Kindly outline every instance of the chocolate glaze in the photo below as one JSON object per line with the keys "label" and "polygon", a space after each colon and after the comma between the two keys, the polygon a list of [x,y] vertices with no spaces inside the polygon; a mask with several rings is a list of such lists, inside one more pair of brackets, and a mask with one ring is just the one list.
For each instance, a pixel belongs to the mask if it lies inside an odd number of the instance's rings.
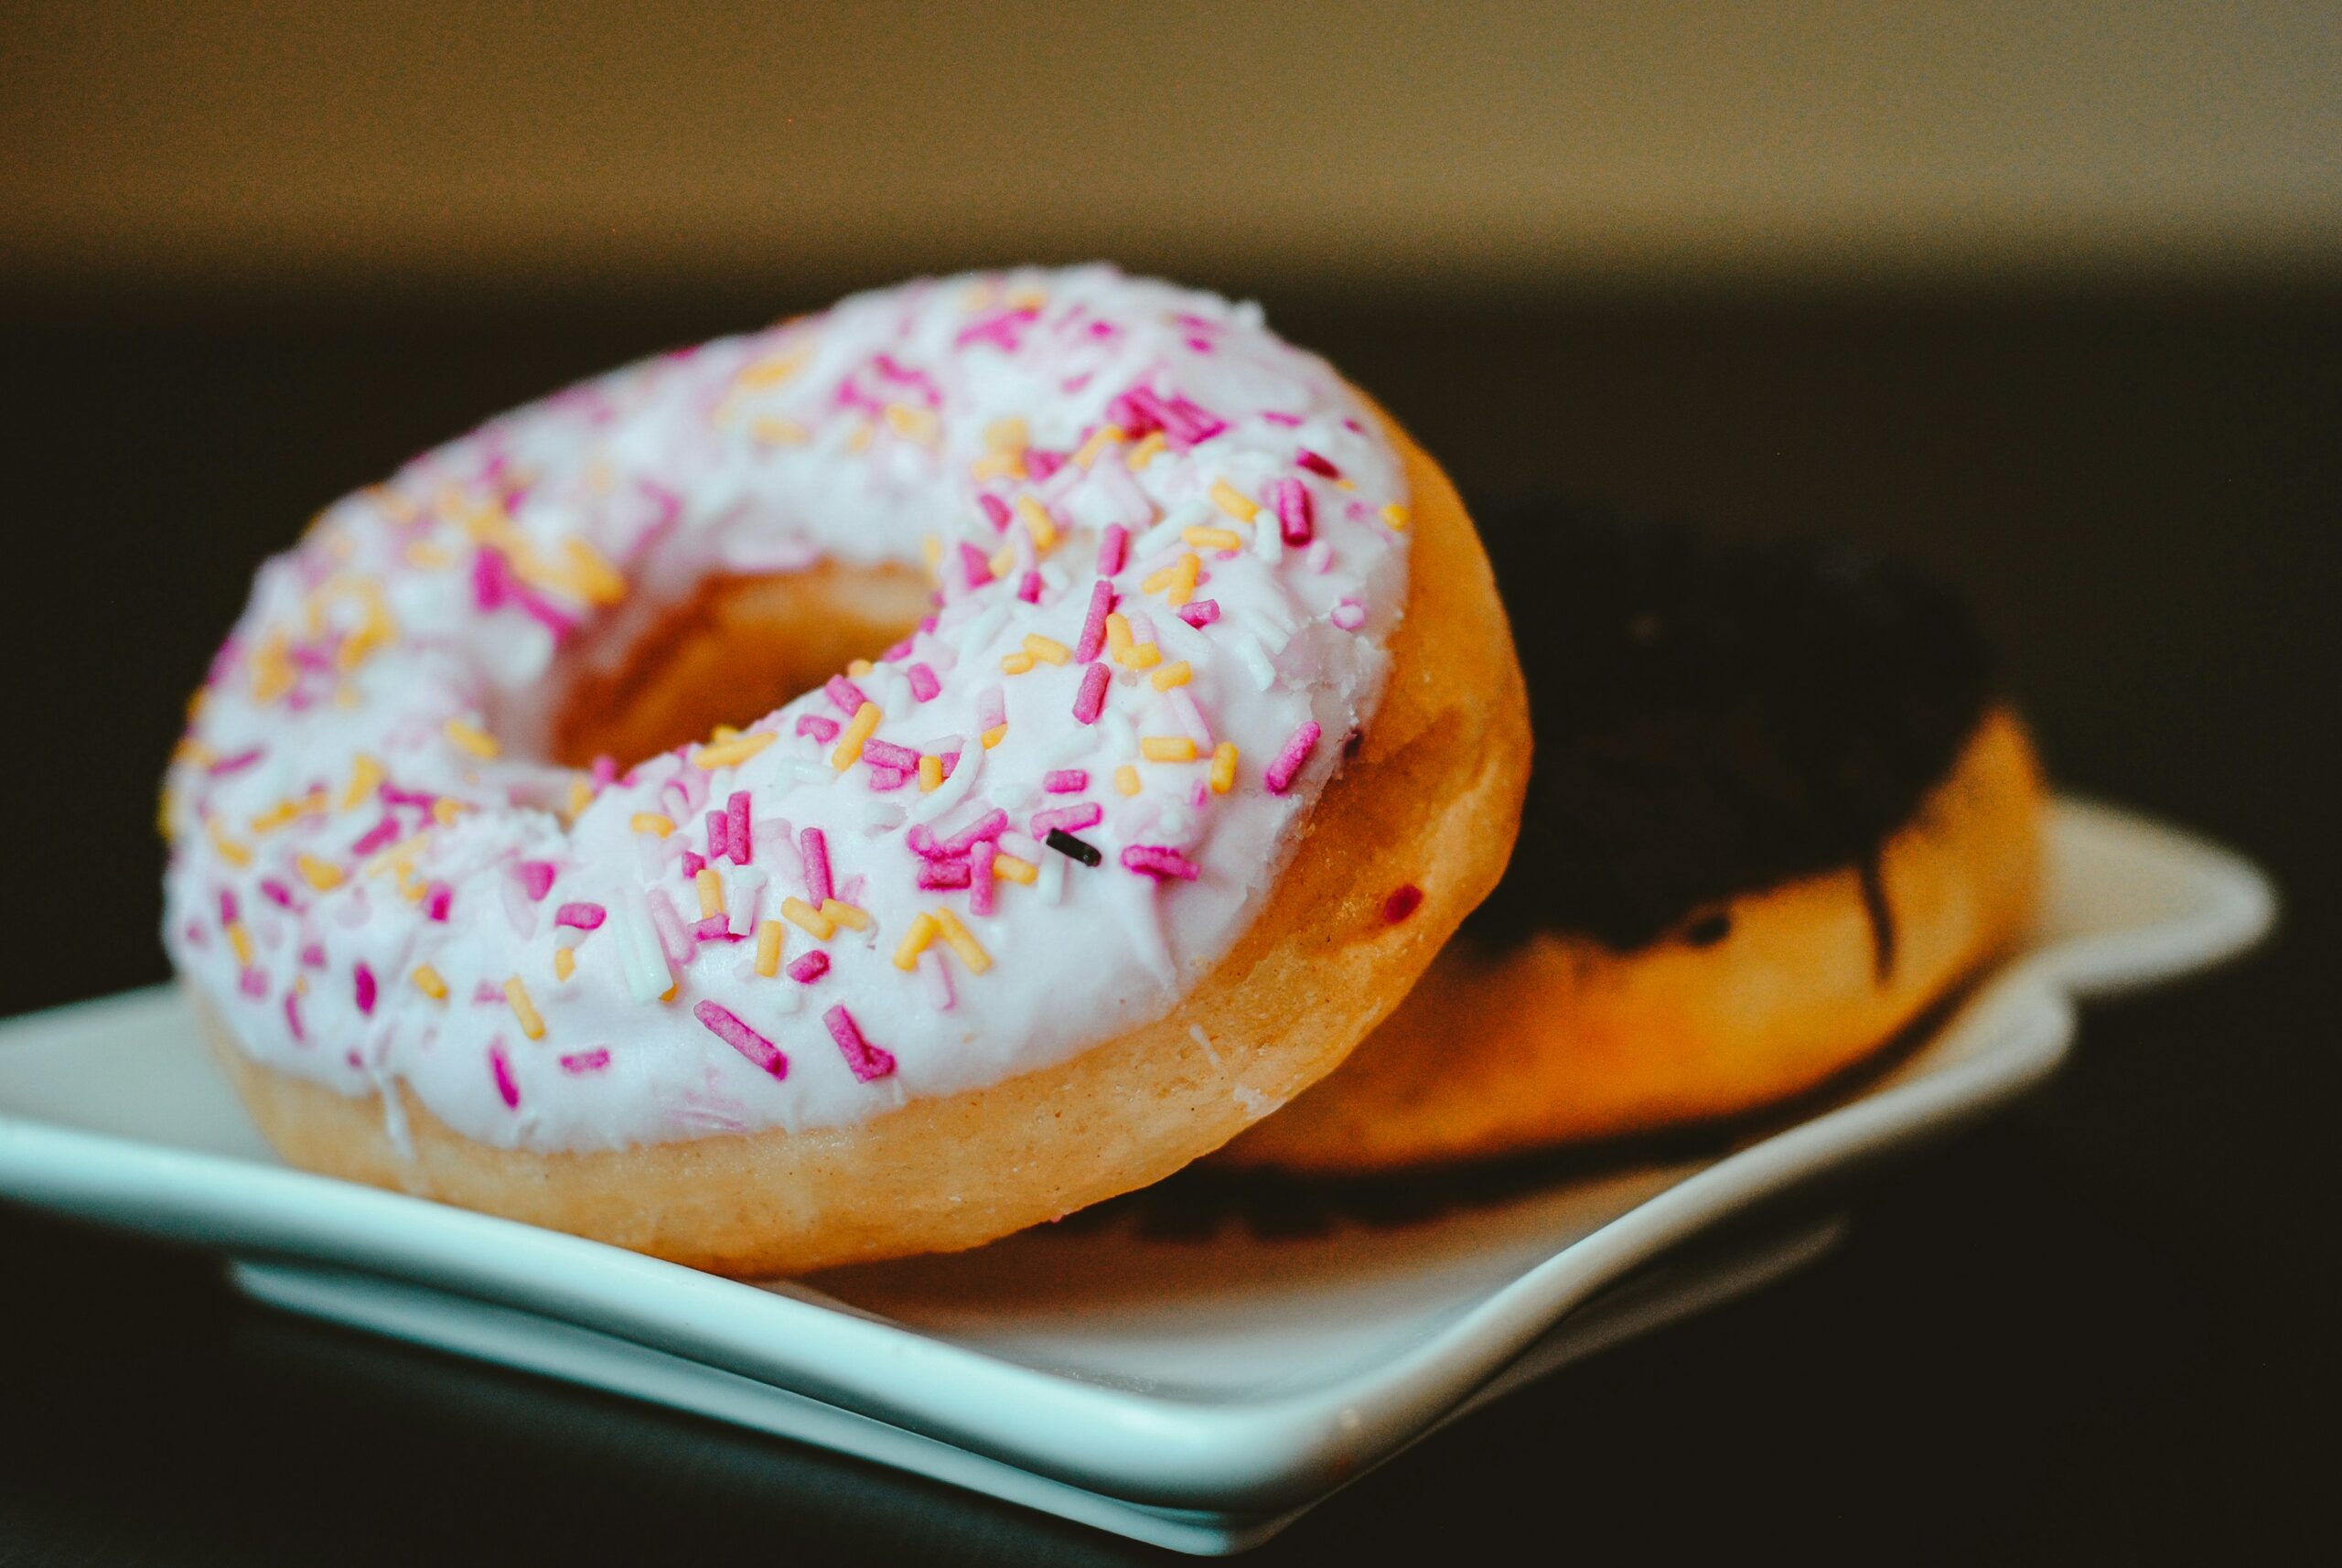
{"label": "chocolate glaze", "polygon": [[1861,869],[1880,976],[1892,970],[1896,934],[1875,866],[1882,845],[1950,770],[1998,691],[1995,665],[1966,607],[1953,593],[1897,564],[1841,545],[1718,541],[1677,525],[1630,522],[1556,501],[1532,501],[1476,512],[1498,570],[1531,692],[1536,753],[1521,833],[1503,884],[1464,926],[1483,945],[1505,947],[1541,929],[1585,934],[1627,951],[1674,936],[1706,946],[1729,934],[1724,900],[1836,867]]}

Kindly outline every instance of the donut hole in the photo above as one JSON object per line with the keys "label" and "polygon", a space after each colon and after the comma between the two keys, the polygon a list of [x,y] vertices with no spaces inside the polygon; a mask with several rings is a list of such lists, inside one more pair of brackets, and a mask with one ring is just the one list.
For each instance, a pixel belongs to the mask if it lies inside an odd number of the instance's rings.
{"label": "donut hole", "polygon": [[826,564],[784,575],[714,577],[663,614],[613,658],[580,674],[567,687],[553,720],[550,746],[556,761],[581,768],[604,754],[630,764],[687,742],[704,740],[718,725],[745,725],[842,671],[855,659],[874,658],[908,635],[931,609],[931,579],[910,567]]}

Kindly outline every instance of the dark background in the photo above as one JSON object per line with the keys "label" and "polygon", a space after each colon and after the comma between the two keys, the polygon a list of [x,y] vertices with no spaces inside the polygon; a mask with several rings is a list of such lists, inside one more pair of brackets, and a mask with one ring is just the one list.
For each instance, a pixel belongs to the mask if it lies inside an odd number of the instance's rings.
{"label": "dark background", "polygon": [[[1822,531],[1903,551],[1966,588],[1999,642],[2059,780],[2225,837],[2274,871],[2288,904],[2279,936],[2246,962],[2167,991],[2089,1011],[2073,1068],[2034,1104],[1859,1187],[1848,1244],[1789,1283],[1563,1374],[1432,1440],[1297,1525],[1252,1562],[1471,1560],[1511,1542],[1701,1558],[1787,1546],[1821,1558],[2175,1560],[2330,1551],[2331,1366],[2337,859],[2331,741],[2342,483],[2342,278],[2177,286],[2103,282],[1363,293],[1271,283],[1272,324],[1338,360],[1484,498],[1543,489],[1753,533]],[[184,698],[241,602],[251,567],[325,500],[491,411],[617,360],[821,302],[827,280],[763,287],[48,296],[0,318],[0,348],[23,402],[5,427],[9,561],[0,643],[9,682],[0,1014],[162,980],[152,792]],[[853,1461],[276,1316],[229,1295],[212,1262],[9,1211],[0,1213],[0,1561],[90,1563],[670,1560],[686,1552],[811,1561],[1137,1562],[1147,1550]]]}

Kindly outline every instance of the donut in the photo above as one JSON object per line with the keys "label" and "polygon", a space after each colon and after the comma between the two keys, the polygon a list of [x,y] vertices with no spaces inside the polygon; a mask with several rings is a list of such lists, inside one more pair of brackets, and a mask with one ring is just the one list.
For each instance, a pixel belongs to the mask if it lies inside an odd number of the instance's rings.
{"label": "donut", "polygon": [[1637,526],[1541,502],[1499,517],[1499,560],[1512,588],[1534,594],[1539,612],[1519,621],[1540,746],[1520,835],[1505,878],[1395,1014],[1336,1074],[1213,1156],[1215,1165],[1343,1177],[1460,1164],[1748,1117],[1822,1089],[1874,1058],[2019,939],[2038,894],[2043,786],[2027,729],[2002,693],[1987,644],[1955,596],[1896,564],[1827,545],[1717,542],[1681,527]]}
{"label": "donut", "polygon": [[1395,1004],[1503,868],[1528,772],[1527,701],[1492,575],[1469,520],[1434,463],[1327,365],[1272,336],[1257,308],[1090,266],[921,281],[624,369],[494,420],[323,510],[295,550],[266,564],[196,699],[165,783],[166,943],[225,1072],[288,1163],[740,1275],[765,1275],[979,1243],[1153,1181],[1219,1144],[1331,1069]]}

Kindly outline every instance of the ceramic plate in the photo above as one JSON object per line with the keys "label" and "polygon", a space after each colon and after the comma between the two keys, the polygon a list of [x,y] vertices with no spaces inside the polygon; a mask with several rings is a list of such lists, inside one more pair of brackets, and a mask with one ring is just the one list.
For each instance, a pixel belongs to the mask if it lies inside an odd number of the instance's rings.
{"label": "ceramic plate", "polygon": [[0,1195],[87,1219],[224,1251],[242,1288],[275,1305],[821,1444],[1192,1553],[1241,1550],[1441,1424],[1563,1362],[1747,1288],[1818,1254],[1836,1234],[1831,1219],[1752,1232],[1746,1214],[1794,1187],[1984,1115],[2051,1073],[2073,1036],[2073,1000],[2167,978],[2222,959],[2254,941],[2273,915],[2269,885],[2250,864],[2203,842],[2108,808],[2067,800],[2052,820],[2050,897],[2028,946],[1886,1072],[1803,1119],[1692,1159],[1617,1165],[1409,1223],[1338,1223],[1317,1234],[1267,1238],[1236,1223],[1181,1240],[1127,1220],[1032,1231],[969,1254],[837,1271],[803,1282],[736,1283],[567,1236],[290,1170],[274,1161],[210,1063],[175,993],[158,988],[0,1024]]}

